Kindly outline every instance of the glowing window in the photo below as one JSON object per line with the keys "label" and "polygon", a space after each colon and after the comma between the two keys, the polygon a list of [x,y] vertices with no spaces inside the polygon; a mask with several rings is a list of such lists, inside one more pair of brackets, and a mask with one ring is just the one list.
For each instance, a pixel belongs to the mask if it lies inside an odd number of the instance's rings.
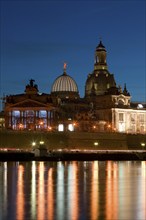
{"label": "glowing window", "polygon": [[64,131],[64,125],[63,124],[59,124],[58,127],[58,131]]}
{"label": "glowing window", "polygon": [[73,124],[69,124],[68,127],[69,132],[70,131],[74,131],[74,127]]}
{"label": "glowing window", "polygon": [[96,83],[94,83],[94,87],[96,91],[98,88],[98,84]]}
{"label": "glowing window", "polygon": [[40,112],[39,110],[39,115],[41,118],[45,118],[47,115],[46,111],[45,110],[41,110]]}
{"label": "glowing window", "polygon": [[123,113],[119,113],[119,121],[124,121],[124,117]]}
{"label": "glowing window", "polygon": [[140,122],[144,122],[144,114],[140,114],[139,116],[139,120]]}
{"label": "glowing window", "polygon": [[119,123],[119,132],[124,132],[125,130],[125,128],[124,123]]}
{"label": "glowing window", "polygon": [[20,111],[13,111],[12,114],[14,116],[19,117],[20,115]]}
{"label": "glowing window", "polygon": [[132,115],[131,113],[131,121],[134,122],[135,122],[135,116],[137,116],[133,113]]}

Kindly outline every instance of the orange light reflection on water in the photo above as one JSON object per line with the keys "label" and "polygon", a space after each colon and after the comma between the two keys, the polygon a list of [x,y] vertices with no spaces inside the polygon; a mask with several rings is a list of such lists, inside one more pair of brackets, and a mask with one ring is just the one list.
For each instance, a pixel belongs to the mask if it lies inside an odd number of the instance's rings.
{"label": "orange light reflection on water", "polygon": [[91,219],[95,219],[95,216],[98,220],[99,212],[99,190],[98,175],[98,161],[94,161],[92,164],[92,178],[91,185],[92,183],[91,188]]}
{"label": "orange light reflection on water", "polygon": [[23,220],[24,218],[24,203],[25,205],[24,198],[24,167],[21,165],[19,165],[18,168],[18,174],[17,189],[17,193],[16,204],[17,202],[16,208],[17,206],[16,211],[16,216],[17,220]]}
{"label": "orange light reflection on water", "polygon": [[38,168],[38,175],[39,173],[38,182],[38,193],[37,208],[38,208],[37,211],[37,219],[40,220],[44,220],[45,218],[45,193],[44,178],[44,170],[45,170],[44,166],[44,162],[40,162]]}
{"label": "orange light reflection on water", "polygon": [[78,177],[77,178],[78,171],[78,167],[77,162],[73,161],[75,162],[72,162],[72,164],[70,164],[68,171],[68,202],[69,200],[68,209],[69,213],[68,215],[68,219],[73,220],[77,220],[79,217],[78,197],[78,181],[77,183]]}
{"label": "orange light reflection on water", "polygon": [[105,211],[106,217],[107,220],[117,220],[118,218],[118,180],[117,176],[118,170],[117,164],[111,161],[108,161],[107,164],[107,170],[106,187],[106,198],[105,203],[106,201],[106,207]]}
{"label": "orange light reflection on water", "polygon": [[79,215],[78,208],[78,184],[77,179],[78,181],[77,175],[78,171],[77,162],[73,162],[73,192],[72,197],[73,201],[72,206],[72,212],[71,210],[72,214],[72,220],[77,220],[78,218],[78,213]]}
{"label": "orange light reflection on water", "polygon": [[56,210],[55,210],[57,215],[56,218],[62,220],[64,220],[65,216],[64,218],[65,202],[65,190],[64,175],[64,166],[62,162],[58,162],[57,165],[57,175],[56,182],[57,180],[56,191],[56,200],[57,204],[56,206]]}
{"label": "orange light reflection on water", "polygon": [[53,220],[54,214],[54,203],[53,188],[53,170],[51,167],[48,171],[48,188],[47,195],[48,211],[48,218],[49,220]]}

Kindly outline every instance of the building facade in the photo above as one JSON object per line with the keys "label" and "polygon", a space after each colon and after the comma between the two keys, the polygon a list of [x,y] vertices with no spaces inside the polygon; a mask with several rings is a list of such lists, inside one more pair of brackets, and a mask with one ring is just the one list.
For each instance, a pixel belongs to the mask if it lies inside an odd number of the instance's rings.
{"label": "building facade", "polygon": [[57,77],[52,85],[51,94],[39,93],[38,87],[33,79],[31,79],[28,85],[26,85],[24,93],[16,95],[11,95],[6,97],[4,110],[5,122],[5,128],[15,130],[24,130],[67,131],[72,131],[113,132],[136,133],[146,134],[146,103],[132,103],[130,94],[127,89],[125,84],[123,89],[117,85],[113,75],[109,72],[106,60],[106,50],[101,40],[95,51],[94,71],[88,75],[85,85],[85,95],[82,99],[79,95],[79,92],[77,84],[73,78],[67,74],[66,68],[66,64],[64,65],[63,74]]}

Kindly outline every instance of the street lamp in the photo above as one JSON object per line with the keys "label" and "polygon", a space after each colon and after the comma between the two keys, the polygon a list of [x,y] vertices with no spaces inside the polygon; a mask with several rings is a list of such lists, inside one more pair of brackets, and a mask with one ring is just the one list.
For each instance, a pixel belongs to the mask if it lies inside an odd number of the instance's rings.
{"label": "street lamp", "polygon": [[32,145],[33,147],[36,146],[36,142],[32,142]]}

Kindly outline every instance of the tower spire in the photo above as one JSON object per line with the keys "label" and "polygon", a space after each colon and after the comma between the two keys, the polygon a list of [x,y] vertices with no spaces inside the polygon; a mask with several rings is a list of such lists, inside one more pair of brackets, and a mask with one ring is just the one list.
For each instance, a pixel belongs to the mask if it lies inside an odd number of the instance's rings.
{"label": "tower spire", "polygon": [[102,42],[102,38],[103,37],[99,36],[99,41]]}
{"label": "tower spire", "polygon": [[100,38],[99,37],[100,41],[97,47],[96,46],[95,57],[95,62],[94,66],[95,70],[100,69],[107,69],[106,56],[106,50],[102,42],[101,37]]}

